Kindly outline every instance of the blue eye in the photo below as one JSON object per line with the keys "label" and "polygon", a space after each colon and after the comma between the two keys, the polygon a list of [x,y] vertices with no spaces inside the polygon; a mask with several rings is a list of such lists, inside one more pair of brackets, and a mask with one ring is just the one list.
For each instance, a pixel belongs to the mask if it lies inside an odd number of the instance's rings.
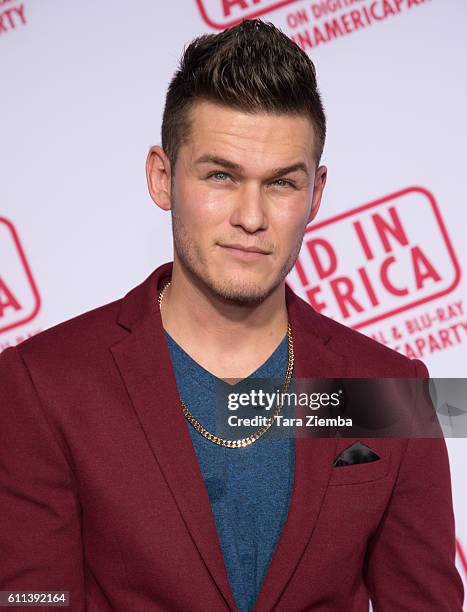
{"label": "blue eye", "polygon": [[[218,171],[219,172],[215,172],[208,175],[208,178],[217,177],[220,175],[226,177],[230,176],[228,174],[224,172]],[[219,182],[224,182],[224,181],[216,179],[215,180]]]}
{"label": "blue eye", "polygon": [[[277,179],[277,180],[273,182],[277,184],[277,183],[282,182],[284,185],[285,186],[295,187],[295,184],[291,181],[284,179]],[[280,186],[282,186],[281,184]]]}

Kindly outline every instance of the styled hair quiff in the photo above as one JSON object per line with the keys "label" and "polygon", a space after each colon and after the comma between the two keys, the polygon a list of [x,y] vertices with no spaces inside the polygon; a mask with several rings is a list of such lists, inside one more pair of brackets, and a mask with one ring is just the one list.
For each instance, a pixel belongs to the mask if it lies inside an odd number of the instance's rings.
{"label": "styled hair quiff", "polygon": [[161,131],[162,146],[170,161],[173,175],[180,146],[189,140],[191,132],[190,112],[197,101],[208,101],[247,113],[265,112],[275,114],[308,115],[314,128],[315,142],[314,158],[318,167],[322,155],[326,133],[326,119],[319,91],[317,87],[315,67],[308,55],[294,42],[271,23],[254,19],[244,21],[217,34],[207,34],[197,37],[185,48],[178,67],[168,87],[163,115]]}

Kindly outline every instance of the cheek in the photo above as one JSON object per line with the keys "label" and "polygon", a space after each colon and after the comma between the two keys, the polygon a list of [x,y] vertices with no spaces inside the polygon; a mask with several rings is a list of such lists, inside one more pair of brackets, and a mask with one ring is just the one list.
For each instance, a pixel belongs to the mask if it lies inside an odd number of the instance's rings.
{"label": "cheek", "polygon": [[297,242],[301,237],[306,227],[310,210],[310,206],[305,197],[290,198],[287,202],[278,203],[271,212],[271,221],[274,226],[276,234],[281,242],[286,242],[291,244]]}
{"label": "cheek", "polygon": [[203,232],[222,222],[228,214],[228,208],[225,200],[220,193],[206,188],[198,182],[187,182],[183,187],[178,189],[175,195],[177,205],[181,214],[186,222],[190,222],[191,226],[199,228],[199,232]]}

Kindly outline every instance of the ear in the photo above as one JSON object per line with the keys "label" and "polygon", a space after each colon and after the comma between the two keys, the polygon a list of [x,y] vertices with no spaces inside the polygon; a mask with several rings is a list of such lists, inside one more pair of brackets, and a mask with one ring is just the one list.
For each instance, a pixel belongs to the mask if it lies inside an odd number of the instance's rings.
{"label": "ear", "polygon": [[327,178],[327,166],[321,166],[315,171],[314,185],[314,189],[312,199],[312,203],[309,217],[307,223],[308,224],[313,220],[317,213],[319,209],[321,201],[322,196],[326,182]]}
{"label": "ear", "polygon": [[146,162],[146,175],[149,193],[153,201],[162,209],[167,211],[171,209],[171,170],[170,161],[163,149],[158,146],[153,146],[149,151]]}

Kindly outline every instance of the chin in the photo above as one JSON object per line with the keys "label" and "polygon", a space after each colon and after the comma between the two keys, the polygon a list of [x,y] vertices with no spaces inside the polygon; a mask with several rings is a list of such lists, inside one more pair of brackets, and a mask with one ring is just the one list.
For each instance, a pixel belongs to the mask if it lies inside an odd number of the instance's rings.
{"label": "chin", "polygon": [[240,279],[238,277],[235,279],[218,279],[212,283],[205,281],[216,295],[227,301],[237,304],[242,304],[249,305],[261,302],[268,297],[277,285],[254,280]]}

